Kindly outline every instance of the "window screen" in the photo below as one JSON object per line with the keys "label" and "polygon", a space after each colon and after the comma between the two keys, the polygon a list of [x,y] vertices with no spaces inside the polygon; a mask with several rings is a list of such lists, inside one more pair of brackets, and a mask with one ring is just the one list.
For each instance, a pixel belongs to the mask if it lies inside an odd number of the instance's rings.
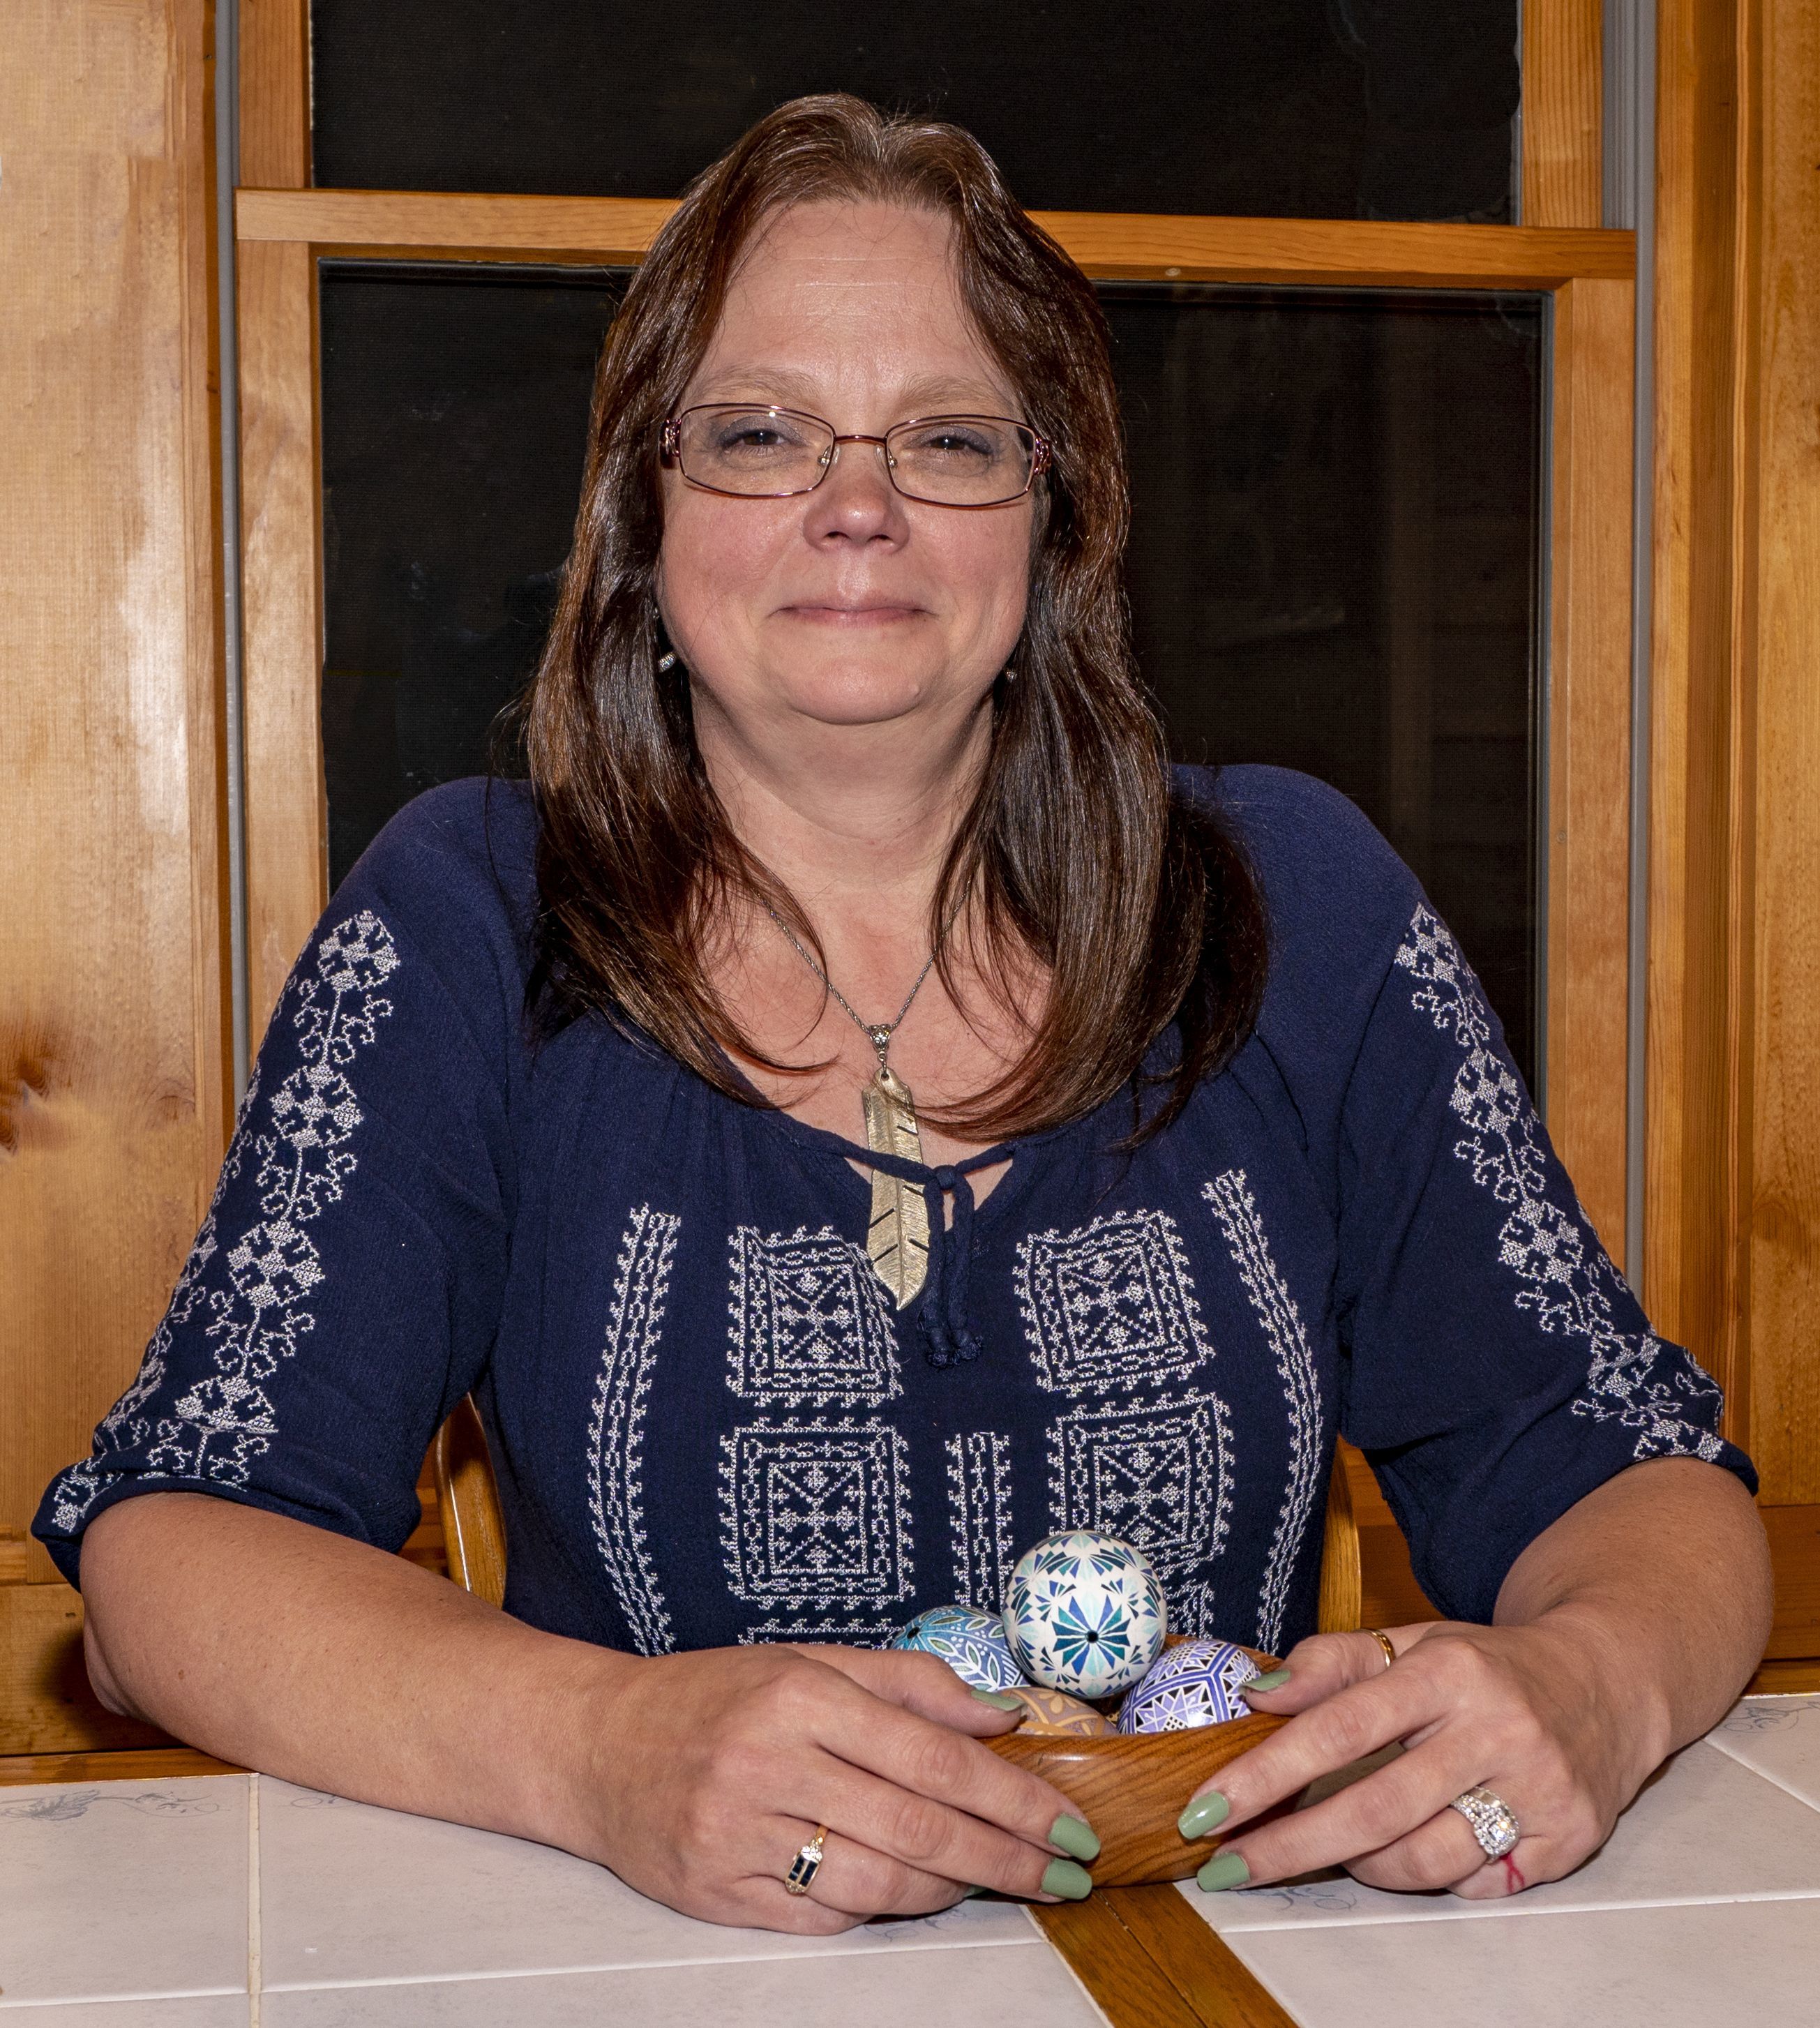
{"label": "window screen", "polygon": [[907,0],[860,8],[841,0],[670,0],[659,7],[618,0],[549,0],[507,7],[494,0],[313,0],[314,179],[323,187],[671,196],[764,113],[800,93],[844,89],[880,104],[958,120],[992,150],[1019,200],[1033,208],[1511,222],[1519,76],[1518,0]]}

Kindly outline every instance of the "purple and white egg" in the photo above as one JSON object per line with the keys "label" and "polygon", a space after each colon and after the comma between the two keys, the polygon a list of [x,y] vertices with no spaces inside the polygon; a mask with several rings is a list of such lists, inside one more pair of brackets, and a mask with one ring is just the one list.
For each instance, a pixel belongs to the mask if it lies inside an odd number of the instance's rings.
{"label": "purple and white egg", "polygon": [[1240,1687],[1258,1674],[1258,1665],[1252,1656],[1231,1642],[1195,1638],[1167,1649],[1123,1701],[1117,1722],[1120,1734],[1156,1734],[1204,1727],[1250,1715],[1250,1708],[1240,1693]]}

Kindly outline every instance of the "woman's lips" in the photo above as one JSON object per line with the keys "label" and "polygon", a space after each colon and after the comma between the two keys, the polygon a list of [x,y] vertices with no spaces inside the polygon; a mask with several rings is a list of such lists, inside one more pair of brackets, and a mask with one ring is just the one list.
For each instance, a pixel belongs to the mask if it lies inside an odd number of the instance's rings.
{"label": "woman's lips", "polygon": [[910,605],[879,603],[856,605],[800,604],[782,608],[782,615],[809,624],[845,627],[863,627],[890,624],[920,616],[923,609]]}

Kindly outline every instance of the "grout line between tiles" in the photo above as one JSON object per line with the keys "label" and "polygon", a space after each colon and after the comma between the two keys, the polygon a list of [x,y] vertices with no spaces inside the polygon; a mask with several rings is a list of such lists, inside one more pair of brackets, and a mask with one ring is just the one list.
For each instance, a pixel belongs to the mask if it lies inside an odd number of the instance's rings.
{"label": "grout line between tiles", "polygon": [[262,1964],[260,1805],[260,1776],[256,1771],[249,1776],[248,1835],[247,1985],[249,2000],[249,2028],[261,2028]]}
{"label": "grout line between tiles", "polygon": [[73,2006],[96,2006],[109,2004],[148,2004],[191,1998],[239,1997],[239,1989],[222,1986],[188,1989],[163,1989],[144,1992],[62,1994],[42,1999],[0,1999],[0,2012],[24,2011]]}
{"label": "grout line between tiles", "polygon": [[673,1970],[710,1970],[728,1964],[851,1964],[888,1955],[993,1948],[1051,1948],[1040,1934],[1032,1937],[986,1939],[938,1945],[886,1944],[859,1952],[755,1953],[749,1955],[549,1965],[445,1973],[420,1973],[375,1977],[269,1982],[263,1989],[272,1993],[438,1985]]}
{"label": "grout line between tiles", "polygon": [[1745,1758],[1741,1755],[1709,1734],[1708,1741],[1735,1762],[1810,1808],[1820,1810],[1820,1805],[1812,1797],[1791,1786],[1786,1781]]}
{"label": "grout line between tiles", "polygon": [[1222,1936],[1300,1932],[1311,1929],[1391,1926],[1426,1926],[1432,1923],[1493,1919],[1535,1919],[1632,1911],[1820,1900],[1820,1882],[1812,1888],[1631,1899],[1619,1901],[1572,1902],[1513,1908],[1506,1900],[1462,1908],[1441,1916],[1414,1916],[1396,1913],[1308,1916],[1289,1921],[1230,1922],[1215,1932]]}

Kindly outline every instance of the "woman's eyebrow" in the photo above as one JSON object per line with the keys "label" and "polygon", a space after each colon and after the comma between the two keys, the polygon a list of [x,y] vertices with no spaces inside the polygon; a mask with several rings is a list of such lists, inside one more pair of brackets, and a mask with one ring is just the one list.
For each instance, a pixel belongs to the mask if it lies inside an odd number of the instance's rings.
{"label": "woman's eyebrow", "polygon": [[[768,405],[788,406],[819,414],[827,398],[808,377],[789,368],[763,369],[740,368],[719,373],[708,379],[691,398],[696,402],[753,402]],[[985,383],[948,376],[923,376],[904,384],[891,405],[897,420],[908,420],[922,414],[967,413],[1016,415],[1021,412],[1022,403]]]}

